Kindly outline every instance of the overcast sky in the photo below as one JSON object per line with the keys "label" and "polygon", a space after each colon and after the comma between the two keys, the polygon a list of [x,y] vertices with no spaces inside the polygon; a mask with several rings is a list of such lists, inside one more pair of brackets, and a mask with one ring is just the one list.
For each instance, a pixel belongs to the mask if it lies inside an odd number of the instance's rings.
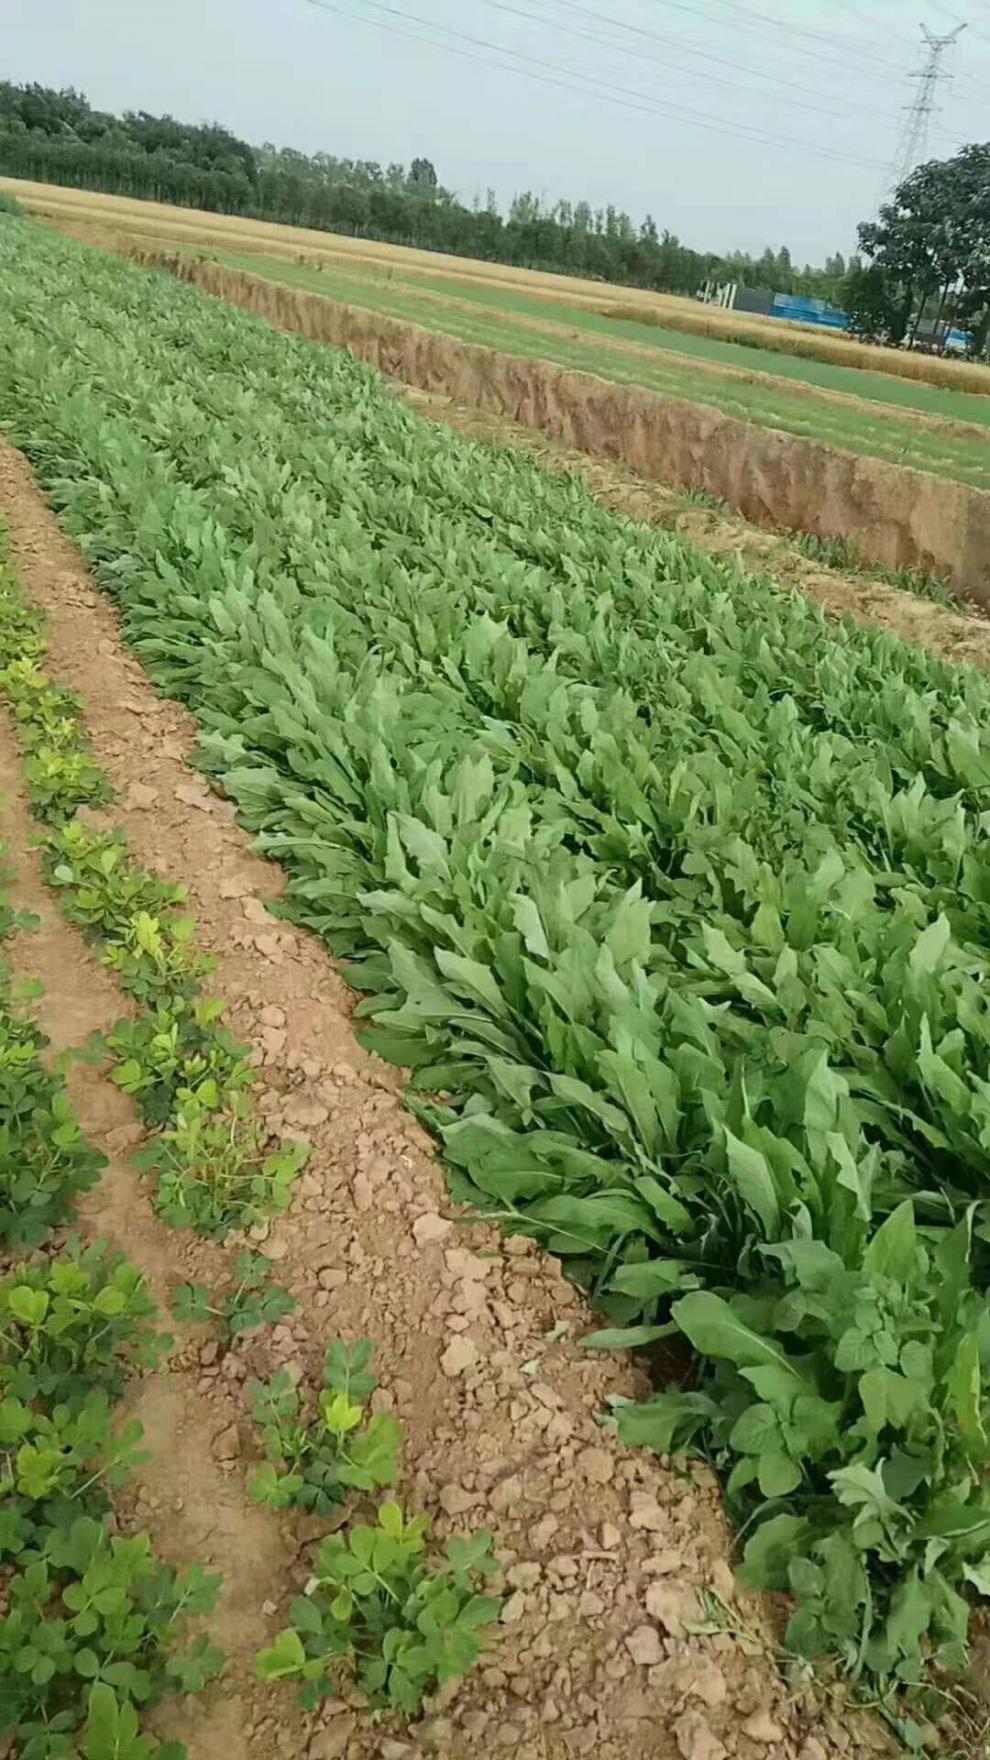
{"label": "overcast sky", "polygon": [[1,0],[0,77],[80,88],[98,108],[167,111],[184,121],[218,120],[249,139],[384,161],[428,155],[444,183],[468,200],[493,186],[503,204],[519,188],[624,207],[638,220],[646,211],[692,246],[724,249],[787,245],[801,262],[853,246],[856,222],[874,211],[895,162],[921,56],[920,16],[938,33],[970,20],[948,63],[955,77],[942,87],[927,156],[943,155],[968,140],[990,138],[990,0],[737,0],[158,0]]}

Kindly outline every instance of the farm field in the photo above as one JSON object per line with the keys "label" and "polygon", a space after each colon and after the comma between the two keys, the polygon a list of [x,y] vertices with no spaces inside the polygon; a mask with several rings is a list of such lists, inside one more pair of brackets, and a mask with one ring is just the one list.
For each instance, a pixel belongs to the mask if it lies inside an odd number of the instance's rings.
{"label": "farm field", "polygon": [[944,582],[909,569],[887,569],[867,564],[848,542],[812,538],[803,532],[770,530],[749,521],[727,503],[645,477],[622,464],[568,446],[543,432],[439,393],[403,385],[401,396],[420,414],[488,446],[526,451],[545,470],[579,475],[588,482],[597,501],[627,517],[680,536],[690,548],[727,560],[748,574],[767,575],[814,599],[834,617],[850,617],[947,659],[990,670],[990,618],[970,602],[955,595]]}
{"label": "farm field", "polygon": [[609,318],[628,310],[629,320],[649,332],[656,325],[702,338],[745,344],[746,364],[753,366],[753,352],[770,371],[769,361],[800,359],[986,397],[990,392],[990,368],[974,363],[938,359],[870,346],[793,322],[701,306],[690,298],[320,232],[87,191],[0,177],[0,189],[7,189],[31,210],[59,224],[119,229],[127,235],[167,246],[191,243],[208,250],[258,253],[297,262],[303,254],[332,268],[393,276],[468,299],[493,287],[552,308],[559,303]]}
{"label": "farm field", "polygon": [[[948,421],[990,426],[990,397],[898,378],[894,375],[791,355],[780,349],[770,350],[644,321],[527,294],[513,287],[502,288],[497,282],[454,285],[450,278],[417,274],[416,280],[405,280],[399,268],[364,273],[357,267],[317,270],[313,264],[293,264],[278,262],[279,278],[317,292],[329,277],[334,282],[334,296],[361,302],[361,294],[377,290],[407,293],[427,292],[451,299],[466,300],[502,314],[562,325],[588,334],[685,356],[694,361],[734,369],[750,378],[758,374],[885,404]],[[269,274],[273,262],[252,252],[217,254],[217,260],[248,272]],[[357,290],[348,297],[347,287]]]}
{"label": "farm field", "polygon": [[[729,1584],[728,1543],[711,1474],[677,1475],[603,1437],[597,1422],[610,1400],[635,1395],[638,1381],[614,1358],[589,1359],[579,1341],[589,1322],[574,1291],[530,1244],[451,1219],[439,1172],[385,1069],[354,1043],[342,984],[316,941],[273,915],[279,880],[193,767],[195,723],[161,698],[125,648],[112,610],[43,502],[22,459],[0,443],[0,508],[7,522],[0,579],[0,832],[4,845],[0,1019],[5,1136],[2,1152],[1,1418],[9,1447],[15,1397],[42,1421],[64,1393],[85,1413],[86,1473],[105,1463],[104,1389],[125,1405],[109,1489],[61,1474],[70,1505],[40,1507],[25,1454],[13,1528],[9,1494],[4,1513],[0,1582],[20,1607],[24,1538],[50,1546],[47,1620],[98,1591],[106,1620],[65,1638],[79,1673],[11,1682],[24,1619],[0,1627],[0,1732],[19,1724],[24,1753],[177,1760],[180,1739],[193,1760],[325,1756],[345,1744],[349,1760],[378,1760],[407,1743],[408,1708],[375,1722],[350,1691],[311,1712],[297,1710],[291,1685],[257,1677],[286,1669],[272,1641],[289,1623],[334,1502],[329,1450],[309,1466],[308,1499],[293,1513],[277,1459],[266,1465],[252,1382],[299,1382],[308,1421],[326,1377],[339,1389],[342,1363],[323,1359],[334,1340],[375,1339],[377,1441],[364,1469],[390,1472],[397,1419],[403,1432],[395,1495],[434,1516],[440,1540],[472,1544],[489,1527],[504,1565],[494,1589],[511,1613],[491,1638],[487,1675],[474,1670],[445,1714],[416,1720],[416,1748],[469,1760],[481,1729],[550,1760],[568,1760],[580,1744],[608,1760],[645,1760],[758,1713],[790,1729],[793,1713],[773,1667],[744,1643],[686,1636],[645,1705],[644,1599],[662,1543],[669,1590],[702,1613],[709,1583]],[[230,1188],[201,1134],[182,1156],[172,1105],[214,1107],[202,1070],[155,1055],[160,1081],[146,1087],[135,1074],[150,999],[159,1030],[199,985],[209,995],[213,1077],[229,1025],[243,1049],[227,1065],[274,1145],[286,1129],[310,1146],[287,1211],[264,1198],[248,1244],[240,1227],[190,1231],[196,1195]],[[134,1668],[114,1658],[123,1585],[152,1616]],[[107,1506],[127,1547],[148,1531],[161,1567],[120,1550],[117,1585],[99,1575]],[[701,1719],[690,1701],[715,1678],[726,1696]],[[94,1030],[107,1040],[105,1061],[79,1057]],[[753,1595],[744,1602],[748,1630],[762,1631],[766,1616]],[[82,1257],[60,1247],[69,1218],[82,1232]],[[69,1059],[65,1090],[44,1064],[52,1053]],[[832,1758],[830,1720],[804,1719]],[[64,1340],[67,1296],[81,1309],[69,1346]],[[345,1371],[352,1406],[368,1370]],[[36,1393],[16,1350],[44,1372]],[[137,1719],[157,1740],[139,1747]]]}
{"label": "farm field", "polygon": [[[118,1085],[140,1097],[157,1146],[144,1196],[154,1215],[224,1235],[251,1216],[299,1308],[271,1344],[309,1375],[327,1330],[380,1340],[386,1405],[404,1419],[416,1486],[462,1538],[496,1527],[499,1665],[470,1672],[443,1739],[465,1755],[490,1724],[564,1759],[583,1715],[595,1755],[673,1754],[739,1725],[740,1680],[755,1667],[761,1741],[800,1744],[817,1725],[783,1700],[771,1658],[737,1646],[733,1581],[714,1533],[687,1559],[708,1465],[679,1479],[655,1458],[686,1450],[719,1470],[745,1587],[788,1594],[787,1647],[820,1669],[840,1664],[901,1719],[938,1712],[910,1691],[928,1669],[963,1671],[970,1614],[990,1585],[986,1203],[990,1102],[985,816],[990,807],[990,679],[861,626],[827,621],[808,599],[600,506],[583,483],[425,423],[365,367],[131,265],[12,219],[0,223],[0,421],[119,611],[127,659],[106,605],[56,550],[44,594],[67,683],[93,701],[138,857],[189,883],[261,1061],[253,1113],[284,1145],[255,1134],[226,1184],[198,1160],[213,1112],[240,1114],[240,1061],[207,1034],[181,1066],[180,1107],[140,1034],[118,1034]],[[333,1614],[281,1591],[249,1724],[259,1757],[278,1681],[326,1662]],[[110,965],[146,1001],[149,970],[187,1020],[188,940],[162,896],[145,890],[166,926],[160,942],[143,922]],[[69,808],[103,799],[83,752],[55,763],[47,723],[28,747],[31,799],[73,851]],[[409,1076],[408,1101],[438,1145],[453,1198],[489,1220],[456,1237],[422,1135],[398,1113],[399,1078],[349,1048],[342,995],[320,941],[362,996],[355,1023],[367,1050]],[[542,1705],[564,1666],[570,1724],[547,1736]],[[290,1497],[276,1434],[264,1514]],[[529,1242],[561,1261],[603,1319],[600,1326]],[[38,510],[20,537],[24,568],[43,551]],[[102,891],[89,885],[75,915],[100,927]],[[655,1369],[653,1393],[625,1367],[629,1348]],[[710,1701],[690,1688],[707,1666],[727,1687]],[[622,1704],[649,1683],[649,1711],[623,1723]],[[275,918],[262,908],[278,891],[260,854],[286,871]],[[23,726],[36,696],[13,670]],[[307,1136],[312,1166],[290,1148],[293,1127]],[[61,858],[50,877],[71,889],[73,864]],[[593,1582],[577,1561],[606,1554]]]}
{"label": "farm field", "polygon": [[[889,378],[794,359],[796,383],[753,370],[754,350],[561,307],[540,317],[537,302],[493,290],[451,297],[394,280],[267,259],[250,253],[211,253],[223,265],[313,293],[401,319],[526,358],[543,359],[620,383],[710,406],[737,419],[780,430],[899,465],[905,465],[984,489],[990,488],[990,400]],[[965,425],[943,419],[941,409],[926,409],[926,393],[937,405],[966,407]],[[807,381],[820,373],[838,375],[844,383],[841,397]],[[869,380],[869,392],[860,399],[846,388],[861,379]],[[732,366],[722,370],[711,349],[731,352]],[[884,395],[888,385],[896,388],[893,397]],[[766,355],[772,364],[787,357]],[[750,366],[744,373],[735,357]]]}

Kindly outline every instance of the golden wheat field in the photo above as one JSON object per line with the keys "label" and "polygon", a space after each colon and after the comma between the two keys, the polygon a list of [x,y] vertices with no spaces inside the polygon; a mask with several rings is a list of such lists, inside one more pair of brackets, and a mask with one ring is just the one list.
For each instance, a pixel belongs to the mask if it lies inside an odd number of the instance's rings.
{"label": "golden wheat field", "polygon": [[835,364],[891,374],[961,391],[990,395],[990,368],[875,347],[780,320],[704,307],[687,298],[470,259],[263,221],[0,177],[0,187],[16,195],[29,212],[58,223],[109,228],[147,242],[194,244],[205,250],[252,252],[354,269],[393,270],[410,282],[422,277],[444,280],[450,287],[496,285],[551,302],[589,308],[599,312]]}

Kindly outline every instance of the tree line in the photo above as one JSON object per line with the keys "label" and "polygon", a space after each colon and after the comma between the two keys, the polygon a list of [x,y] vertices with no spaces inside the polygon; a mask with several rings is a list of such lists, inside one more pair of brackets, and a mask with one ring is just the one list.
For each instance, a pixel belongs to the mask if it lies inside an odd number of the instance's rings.
{"label": "tree line", "polygon": [[820,268],[794,266],[788,249],[767,249],[759,257],[692,250],[648,215],[639,225],[612,203],[597,208],[585,201],[547,201],[529,192],[517,195],[503,215],[493,192],[466,204],[440,182],[431,160],[419,157],[408,166],[303,153],[268,143],[256,148],[217,124],[192,125],[138,111],[117,116],[93,109],[80,92],[4,82],[0,84],[0,173],[17,177],[332,231],[353,236],[671,292],[694,293],[706,280],[733,281],[757,289],[834,298],[848,270],[840,255]]}

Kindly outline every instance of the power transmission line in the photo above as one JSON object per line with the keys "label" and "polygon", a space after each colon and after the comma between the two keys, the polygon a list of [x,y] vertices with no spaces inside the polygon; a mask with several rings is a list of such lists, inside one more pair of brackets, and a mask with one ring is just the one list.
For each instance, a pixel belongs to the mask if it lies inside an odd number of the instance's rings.
{"label": "power transmission line", "polygon": [[[686,13],[696,21],[721,28],[727,27],[771,40],[776,48],[811,59],[817,67],[830,66],[840,69],[847,79],[854,70],[848,57],[864,46],[851,37],[823,33],[792,25],[733,0],[708,0],[723,9],[723,15],[706,12],[687,0],[653,0],[653,3]],[[871,78],[900,82],[908,70],[873,58],[868,71]],[[784,38],[794,38],[794,42],[784,42]],[[822,44],[828,53],[822,55]]]}
{"label": "power transmission line", "polygon": [[[875,118],[876,112],[864,105],[851,105],[840,111],[822,104],[804,101],[804,95],[813,98],[822,95],[809,87],[796,86],[783,75],[743,66],[737,62],[709,51],[699,49],[678,39],[670,39],[610,17],[606,14],[565,0],[550,0],[571,14],[625,31],[663,49],[669,44],[676,52],[704,62],[704,69],[692,69],[666,55],[651,54],[638,40],[632,45],[533,11],[529,7],[512,4],[510,0],[485,0],[497,11],[549,26],[555,30],[601,47],[608,47],[639,62],[648,61],[666,71],[704,77],[707,83],[742,92],[750,98],[772,99],[776,103],[840,121],[857,111]],[[710,64],[750,73],[774,87],[784,87],[783,92],[762,92],[756,86],[707,72]]]}
{"label": "power transmission line", "polygon": [[913,76],[918,82],[917,96],[907,112],[892,176],[892,187],[897,188],[924,158],[940,80],[946,77],[943,61],[966,26],[961,24],[944,36],[935,36],[925,25],[921,26],[926,52],[922,68]]}
{"label": "power transmission line", "polygon": [[[820,98],[822,89],[796,84],[785,69],[765,69],[701,48],[680,38],[666,36],[571,0],[548,0],[570,15],[620,31],[633,40],[631,45],[549,19],[541,21],[598,45],[607,45],[640,61],[646,58],[668,70],[693,72],[664,55],[647,54],[642,45],[647,44],[701,61],[705,64],[729,68],[784,90],[785,95],[760,91],[758,87],[705,74],[710,82],[743,91],[751,97],[766,98],[841,120],[844,116],[857,112],[875,119],[876,107],[863,104],[848,104],[840,111],[813,103],[805,105],[800,102],[801,97]],[[538,15],[504,0],[486,0],[497,10],[536,20]]]}
{"label": "power transmission line", "polygon": [[[766,131],[666,102],[659,109],[648,93],[602,81],[575,68],[528,55],[411,12],[400,11],[381,0],[363,0],[374,12],[387,14],[385,19],[349,10],[331,0],[306,0],[307,4],[348,19],[364,23],[450,53],[570,91],[584,97],[593,96],[610,103],[651,116],[685,122],[708,131],[753,143],[868,169],[882,169],[880,162],[836,151],[825,144],[772,135]],[[454,44],[408,29],[410,23],[458,40]],[[492,61],[490,52],[512,60]],[[586,83],[573,85],[574,78]],[[478,55],[476,48],[489,52]]]}

